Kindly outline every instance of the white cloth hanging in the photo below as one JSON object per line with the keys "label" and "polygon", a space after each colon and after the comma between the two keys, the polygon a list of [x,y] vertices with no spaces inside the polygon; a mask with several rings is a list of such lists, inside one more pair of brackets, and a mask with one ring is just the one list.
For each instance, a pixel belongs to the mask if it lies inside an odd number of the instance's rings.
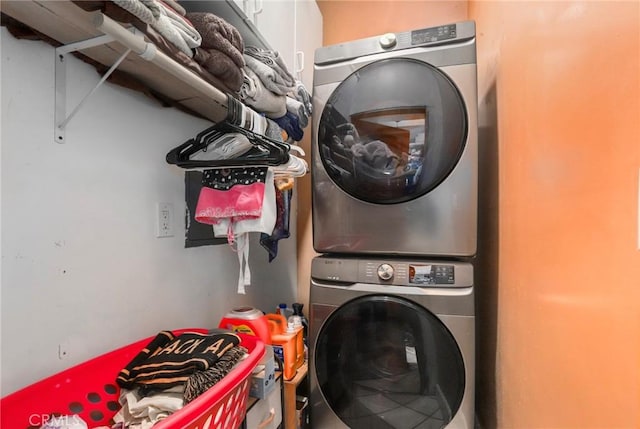
{"label": "white cloth hanging", "polygon": [[233,246],[238,255],[239,265],[238,294],[246,294],[246,286],[251,285],[251,276],[249,264],[249,244],[250,242],[248,233],[255,232],[271,234],[275,226],[277,217],[277,212],[274,179],[274,173],[270,167],[266,175],[264,196],[261,215],[257,218],[246,219],[235,221],[231,218],[221,219],[218,223],[213,225],[214,236],[219,238],[222,237],[227,237],[228,242]]}

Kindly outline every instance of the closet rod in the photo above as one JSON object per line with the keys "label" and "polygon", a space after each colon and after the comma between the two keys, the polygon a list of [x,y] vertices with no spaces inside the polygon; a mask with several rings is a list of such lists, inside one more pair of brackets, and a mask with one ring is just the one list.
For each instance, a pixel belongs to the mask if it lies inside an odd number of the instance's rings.
{"label": "closet rod", "polygon": [[97,29],[111,36],[125,46],[143,58],[155,64],[160,68],[166,71],[181,81],[187,84],[209,98],[215,103],[222,107],[219,117],[209,118],[216,122],[223,121],[227,115],[227,95],[215,87],[209,84],[156,48],[154,44],[145,41],[143,37],[135,35],[126,29],[120,24],[102,13],[96,12],[93,19],[93,23]]}

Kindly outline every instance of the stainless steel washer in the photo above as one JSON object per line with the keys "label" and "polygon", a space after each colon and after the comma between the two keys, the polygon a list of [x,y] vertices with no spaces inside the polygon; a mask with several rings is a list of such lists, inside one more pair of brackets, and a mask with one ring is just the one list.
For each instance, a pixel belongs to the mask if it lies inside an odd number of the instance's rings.
{"label": "stainless steel washer", "polygon": [[470,263],[420,259],[370,259],[320,256],[313,260],[311,272],[310,309],[310,348],[311,426],[315,429],[417,429],[449,428],[468,429],[474,428],[474,394],[475,326],[473,268]]}
{"label": "stainless steel washer", "polygon": [[318,253],[421,255],[466,257],[476,254],[477,220],[477,92],[475,24],[470,21],[400,33],[394,33],[317,49],[315,55],[313,97],[314,112],[320,118],[313,124],[312,147],[312,170],[313,244]]}

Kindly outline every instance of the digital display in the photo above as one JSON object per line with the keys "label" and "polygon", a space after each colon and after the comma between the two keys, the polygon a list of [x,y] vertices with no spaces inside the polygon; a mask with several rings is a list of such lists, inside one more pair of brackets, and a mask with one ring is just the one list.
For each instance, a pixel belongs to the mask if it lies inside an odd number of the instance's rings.
{"label": "digital display", "polygon": [[415,264],[411,264],[409,267],[409,284],[414,285],[442,285],[455,284],[455,273],[453,265]]}
{"label": "digital display", "polygon": [[430,28],[426,29],[416,30],[411,32],[411,45],[418,45],[430,42],[436,42],[451,39],[456,37],[456,27],[455,23],[450,25]]}

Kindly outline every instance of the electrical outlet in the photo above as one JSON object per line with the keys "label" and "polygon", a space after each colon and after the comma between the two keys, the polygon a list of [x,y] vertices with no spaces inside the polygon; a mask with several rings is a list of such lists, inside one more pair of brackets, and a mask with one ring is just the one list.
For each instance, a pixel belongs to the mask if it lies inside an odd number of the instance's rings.
{"label": "electrical outlet", "polygon": [[157,203],[156,220],[156,237],[170,237],[174,235],[173,226],[174,211],[173,210],[173,204],[169,203]]}
{"label": "electrical outlet", "polygon": [[62,360],[68,358],[68,353],[66,345],[60,344],[58,346],[58,356],[59,360]]}

